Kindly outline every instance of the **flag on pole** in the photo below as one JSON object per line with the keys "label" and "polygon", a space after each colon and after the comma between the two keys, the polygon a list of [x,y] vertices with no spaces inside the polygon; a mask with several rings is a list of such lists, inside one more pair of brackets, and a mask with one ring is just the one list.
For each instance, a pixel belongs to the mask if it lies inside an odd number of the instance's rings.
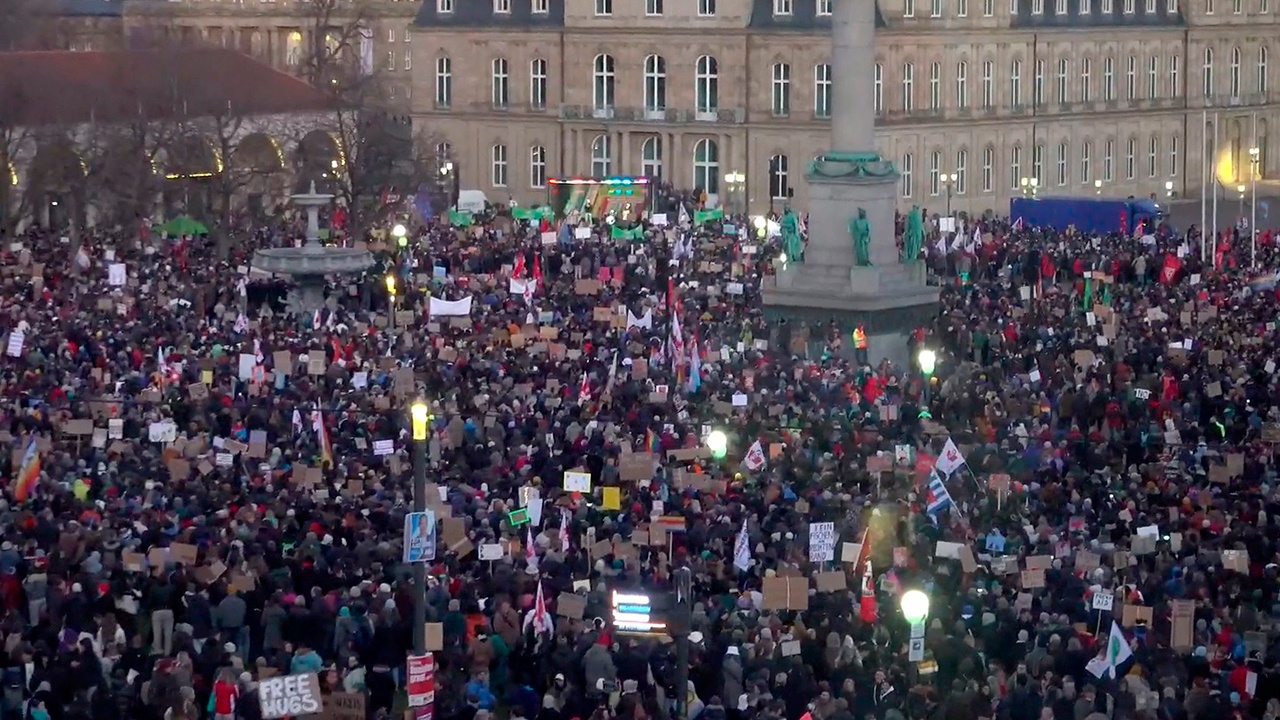
{"label": "flag on pole", "polygon": [[869,529],[864,531],[857,561],[855,565],[855,572],[860,579],[861,590],[860,595],[859,613],[862,620],[867,623],[875,623],[878,618],[878,606],[873,586],[873,570],[870,558],[870,540]]}
{"label": "flag on pole", "polygon": [[541,580],[539,580],[535,600],[534,607],[525,618],[524,627],[527,631],[531,626],[537,635],[550,634],[554,628],[553,618],[547,607],[545,599]]}
{"label": "flag on pole", "polygon": [[611,364],[604,394],[606,396],[611,397],[612,391],[616,378],[618,363],[618,351],[615,350]]}
{"label": "flag on pole", "polygon": [[750,543],[746,520],[744,519],[742,526],[735,542],[734,551],[734,566],[741,571],[745,572],[749,569],[752,563]]}
{"label": "flag on pole", "polygon": [[234,332],[238,334],[243,333],[249,328],[249,321],[242,311],[238,316],[233,327]]}
{"label": "flag on pole", "polygon": [[527,527],[527,535],[525,545],[525,556],[527,568],[531,573],[536,574],[538,566],[538,561],[532,528],[533,524],[531,522]]}
{"label": "flag on pole", "polygon": [[299,409],[295,408],[292,417],[292,426],[295,437],[302,432],[304,428],[301,414]]}
{"label": "flag on pole", "polygon": [[927,512],[935,524],[939,514],[953,506],[953,501],[936,467],[930,472],[927,500]]}
{"label": "flag on pole", "polygon": [[754,471],[763,467],[766,463],[766,457],[761,442],[757,439],[749,449],[743,461],[748,470]]}
{"label": "flag on pole", "polygon": [[580,406],[591,400],[591,391],[588,374],[584,372],[581,379],[578,394],[578,403]]}
{"label": "flag on pole", "polygon": [[1111,630],[1104,652],[1097,656],[1088,663],[1086,667],[1095,677],[1100,678],[1109,674],[1113,680],[1117,675],[1119,666],[1128,660],[1133,654],[1127,640],[1118,624],[1113,620]]}
{"label": "flag on pole", "polygon": [[159,372],[163,375],[167,377],[169,373],[169,366],[165,356],[164,349],[163,347],[157,347],[157,364]]}
{"label": "flag on pole", "polygon": [[687,392],[691,394],[695,393],[699,390],[701,381],[700,377],[701,367],[701,363],[698,333],[696,327],[693,332],[690,348],[690,364],[686,388]]}
{"label": "flag on pole", "polygon": [[33,433],[24,452],[14,488],[14,497],[17,502],[22,503],[28,499],[38,480],[41,470],[41,462],[36,440]]}
{"label": "flag on pole", "polygon": [[570,538],[569,527],[570,513],[568,509],[561,507],[561,524],[558,533],[562,552],[567,552],[570,548]]}
{"label": "flag on pole", "polygon": [[935,467],[943,473],[949,475],[966,464],[965,459],[951,438],[948,438],[943,450],[936,460]]}
{"label": "flag on pole", "polygon": [[333,466],[332,448],[324,425],[323,414],[318,408],[312,412],[312,425],[313,429],[316,434],[320,452],[320,467]]}

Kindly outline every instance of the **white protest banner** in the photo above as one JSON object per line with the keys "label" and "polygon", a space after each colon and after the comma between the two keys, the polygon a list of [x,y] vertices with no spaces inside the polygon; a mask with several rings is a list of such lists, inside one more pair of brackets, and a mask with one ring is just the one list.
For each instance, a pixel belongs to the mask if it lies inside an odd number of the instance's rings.
{"label": "white protest banner", "polygon": [[502,559],[504,555],[503,546],[499,543],[482,543],[479,547],[479,559],[482,561],[494,561]]}
{"label": "white protest banner", "polygon": [[450,301],[432,297],[430,300],[430,315],[433,317],[446,317],[451,316],[464,317],[471,315],[473,298],[469,297],[459,300]]}
{"label": "white protest banner", "polygon": [[21,330],[14,330],[9,337],[6,350],[6,354],[10,357],[20,357],[22,353],[25,340],[25,333]]}
{"label": "white protest banner", "polygon": [[394,451],[394,440],[387,439],[389,440],[375,440],[373,444],[373,454],[376,456],[382,456],[391,455]]}
{"label": "white protest banner", "polygon": [[176,423],[170,419],[158,422],[150,423],[148,427],[148,440],[151,442],[161,442],[165,443],[172,442],[176,439]]}
{"label": "white protest banner", "polygon": [[262,720],[272,720],[288,716],[295,717],[320,713],[322,709],[322,701],[318,676],[314,673],[301,674],[264,678],[259,682],[258,695]]}
{"label": "white protest banner", "polygon": [[1092,603],[1092,609],[1100,611],[1112,611],[1114,604],[1114,593],[1109,591],[1098,591],[1093,594]]}
{"label": "white protest banner", "polygon": [[570,492],[591,493],[591,474],[586,472],[565,471],[563,475],[563,485],[565,490]]}
{"label": "white protest banner", "polygon": [[809,530],[809,556],[810,562],[818,563],[823,562],[830,562],[834,560],[834,553],[836,536],[833,522],[822,522],[820,523],[810,523]]}
{"label": "white protest banner", "polygon": [[511,278],[509,281],[509,292],[513,295],[522,296],[526,291],[526,287],[532,293],[536,293],[537,287],[537,280],[532,278]]}
{"label": "white protest banner", "polygon": [[113,263],[108,266],[108,281],[109,285],[118,287],[126,284],[127,280],[127,272],[126,265],[122,263]]}

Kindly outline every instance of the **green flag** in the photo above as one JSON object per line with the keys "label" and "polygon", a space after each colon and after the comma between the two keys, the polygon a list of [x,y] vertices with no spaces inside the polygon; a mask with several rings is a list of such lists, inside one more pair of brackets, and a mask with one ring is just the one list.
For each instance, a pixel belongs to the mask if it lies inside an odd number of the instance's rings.
{"label": "green flag", "polygon": [[1093,280],[1091,276],[1086,276],[1082,301],[1082,308],[1086,310],[1090,308],[1092,304],[1093,290]]}
{"label": "green flag", "polygon": [[468,227],[474,224],[474,218],[472,214],[455,210],[449,210],[449,221],[452,226],[457,227]]}
{"label": "green flag", "polygon": [[695,210],[693,220],[694,226],[699,226],[712,221],[723,220],[724,214],[722,209],[717,208],[712,210]]}
{"label": "green flag", "polygon": [[644,239],[644,232],[642,227],[637,226],[633,228],[627,229],[622,228],[615,224],[611,230],[611,238],[618,240],[622,240],[639,241]]}

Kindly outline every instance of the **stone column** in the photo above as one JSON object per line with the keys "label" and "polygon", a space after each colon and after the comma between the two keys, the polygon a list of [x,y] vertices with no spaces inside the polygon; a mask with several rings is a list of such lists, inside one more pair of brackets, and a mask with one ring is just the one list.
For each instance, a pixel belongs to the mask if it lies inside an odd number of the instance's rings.
{"label": "stone column", "polygon": [[868,0],[835,0],[832,21],[833,110],[831,124],[831,149],[842,151],[871,151],[875,150],[874,114],[866,108],[873,97],[873,80],[872,71],[875,55],[875,3]]}

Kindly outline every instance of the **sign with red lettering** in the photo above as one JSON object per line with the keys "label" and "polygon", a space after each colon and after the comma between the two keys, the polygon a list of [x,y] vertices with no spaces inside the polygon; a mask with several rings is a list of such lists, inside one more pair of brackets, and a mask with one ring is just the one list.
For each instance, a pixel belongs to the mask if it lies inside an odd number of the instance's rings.
{"label": "sign with red lettering", "polygon": [[414,708],[414,716],[419,720],[432,720],[433,712],[435,681],[434,682],[434,656],[429,653],[421,656],[409,656],[407,660],[408,675],[407,688],[408,704],[410,708]]}

